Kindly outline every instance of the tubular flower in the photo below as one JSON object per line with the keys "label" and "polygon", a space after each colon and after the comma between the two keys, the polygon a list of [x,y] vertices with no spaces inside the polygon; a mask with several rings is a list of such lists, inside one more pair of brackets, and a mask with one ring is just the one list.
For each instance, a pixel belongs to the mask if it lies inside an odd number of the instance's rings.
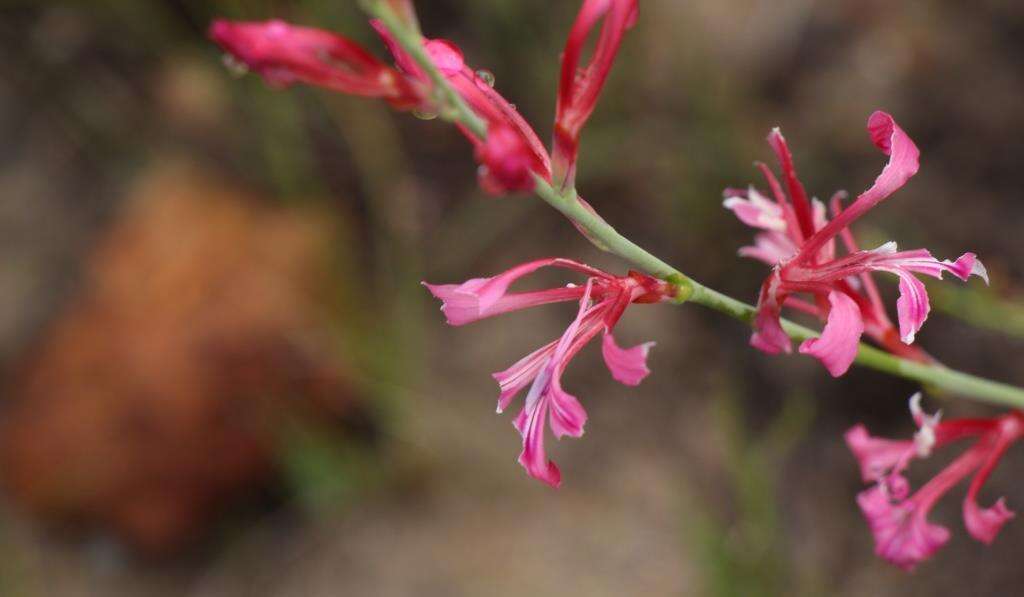
{"label": "tubular flower", "polygon": [[[466,65],[463,55],[457,46],[445,40],[434,39],[425,41],[426,50],[446,80],[488,126],[488,139],[482,140],[462,125],[456,125],[475,147],[477,157],[481,162],[480,178],[482,187],[492,194],[529,190],[533,187],[532,175],[536,174],[547,180],[551,180],[551,162],[547,151],[535,132],[514,106],[493,88],[493,80],[486,79],[477,71]],[[428,77],[379,22],[373,21],[373,25],[384,40],[401,70],[424,85],[429,85]]]}
{"label": "tubular flower", "polygon": [[[766,165],[758,164],[771,191],[772,199],[756,189],[726,191],[724,203],[743,223],[760,230],[753,246],[741,248],[740,254],[763,261],[774,268],[761,287],[751,344],[767,353],[791,352],[791,342],[779,324],[783,306],[815,314],[826,322],[821,338],[804,341],[799,352],[817,357],[834,377],[846,372],[856,356],[859,339],[865,333],[894,354],[917,360],[931,360],[926,354],[910,346],[931,310],[926,290],[916,273],[941,279],[948,272],[965,281],[973,274],[988,280],[985,268],[973,253],[966,253],[955,261],[935,259],[925,248],[900,252],[892,241],[872,250],[860,250],[848,226],[904,185],[919,169],[919,150],[888,113],[877,111],[867,121],[873,143],[891,158],[873,185],[844,210],[841,205],[844,193],[837,193],[831,200],[832,218],[830,222],[824,203],[809,198],[797,176],[790,151],[778,128],[767,137],[781,165],[785,188]],[[897,302],[898,330],[892,325],[871,275],[875,272],[885,272],[898,276],[900,296]],[[845,254],[837,255],[837,236],[845,248]],[[810,301],[796,297],[801,294],[811,297]]]}
{"label": "tubular flower", "polygon": [[[599,96],[612,67],[626,30],[636,23],[638,16],[638,0],[584,0],[567,40],[562,60],[557,102],[553,149],[558,181],[565,189],[574,186],[575,169],[581,130],[594,110]],[[603,24],[590,63],[581,68],[580,61],[584,46],[592,31],[603,18]]]}
{"label": "tubular flower", "polygon": [[[260,22],[236,22],[216,19],[210,26],[209,35],[230,57],[263,76],[270,85],[285,86],[300,82],[354,95],[384,99],[397,109],[435,114],[438,110],[431,80],[378,21],[371,23],[382,37],[395,59],[396,67],[386,65],[353,41],[327,31],[291,25],[279,20]],[[425,50],[447,81],[487,125],[489,134],[497,139],[484,141],[461,125],[460,129],[475,147],[477,157],[481,162],[480,177],[483,188],[494,195],[533,188],[533,173],[550,181],[551,175],[550,157],[534,131],[510,103],[492,88],[493,82],[466,65],[461,51],[449,41],[434,39],[424,41]],[[415,13],[409,0],[389,0],[390,5],[404,22],[418,29]]]}
{"label": "tubular flower", "polygon": [[[990,419],[962,419],[940,422],[940,414],[926,416],[920,408],[920,393],[911,398],[911,410],[919,429],[912,440],[899,441],[871,437],[862,424],[851,428],[845,435],[846,443],[859,462],[863,481],[876,484],[859,494],[857,501],[874,537],[877,555],[908,571],[942,547],[949,539],[949,529],[928,522],[928,513],[941,497],[973,472],[962,509],[965,526],[969,534],[979,541],[990,545],[1004,524],[1015,515],[1000,497],[991,507],[983,508],[977,503],[978,493],[1008,448],[1024,436],[1024,412],[1015,411]],[[973,445],[912,495],[903,473],[914,458],[927,458],[933,450],[968,437],[974,440]]]}
{"label": "tubular flower", "polygon": [[[645,361],[653,342],[622,349],[611,334],[628,305],[635,303],[653,303],[670,299],[677,290],[669,283],[635,272],[619,277],[571,260],[555,258],[539,260],[523,264],[491,278],[473,279],[458,285],[424,285],[443,303],[441,309],[450,325],[459,326],[504,313],[556,302],[579,301],[579,309],[575,318],[561,337],[536,350],[505,370],[492,375],[501,387],[496,411],[502,413],[523,390],[527,390],[524,404],[513,423],[524,440],[519,462],[531,476],[555,487],[560,486],[561,476],[558,467],[548,459],[543,445],[547,426],[557,438],[582,436],[587,415],[578,399],[561,388],[561,377],[568,363],[583,347],[600,334],[604,360],[613,378],[626,385],[637,386],[650,372]],[[510,293],[508,288],[520,278],[548,266],[566,269],[587,275],[586,284],[528,292]]]}
{"label": "tubular flower", "polygon": [[263,22],[237,22],[219,19],[212,22],[209,28],[209,37],[234,59],[246,67],[260,74],[270,85],[282,87],[301,82],[353,95],[384,99],[399,109],[410,109],[421,102],[419,91],[395,69],[383,63],[356,43],[342,36],[318,29],[292,25],[280,20],[271,20]]}

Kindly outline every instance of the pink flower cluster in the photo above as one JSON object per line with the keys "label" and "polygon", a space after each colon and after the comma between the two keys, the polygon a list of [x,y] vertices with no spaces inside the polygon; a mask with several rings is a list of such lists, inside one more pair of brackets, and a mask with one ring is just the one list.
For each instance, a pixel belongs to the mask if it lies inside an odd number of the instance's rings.
{"label": "pink flower cluster", "polygon": [[[988,280],[986,270],[973,253],[966,253],[954,261],[940,261],[924,249],[899,251],[893,241],[872,250],[859,250],[849,226],[904,185],[919,169],[919,149],[888,113],[877,111],[867,120],[871,140],[890,159],[872,186],[845,209],[841,206],[842,192],[832,196],[830,221],[824,203],[809,198],[796,173],[791,153],[778,128],[767,137],[781,165],[786,190],[767,166],[759,165],[771,191],[772,200],[752,186],[746,190],[726,190],[724,204],[744,223],[761,231],[755,238],[755,245],[742,248],[739,254],[757,259],[773,267],[762,285],[751,345],[771,355],[792,350],[790,338],[781,328],[780,317],[783,306],[806,312],[827,320],[821,337],[802,342],[799,352],[817,357],[833,376],[839,377],[849,369],[857,354],[860,337],[864,333],[892,352],[919,360],[928,360],[927,355],[900,346],[912,344],[930,311],[928,293],[916,273],[941,279],[946,271],[965,281],[973,274]],[[899,278],[898,335],[890,321],[871,275],[875,272],[891,273]],[[846,254],[838,254],[836,237],[842,241]]]}
{"label": "pink flower cluster", "polygon": [[[918,430],[912,440],[888,440],[870,436],[863,425],[855,426],[846,433],[846,443],[859,462],[863,481],[875,484],[860,494],[857,501],[874,536],[877,555],[906,570],[911,570],[945,544],[949,538],[949,530],[928,521],[929,512],[941,497],[974,472],[961,509],[968,534],[987,545],[994,540],[1002,526],[1014,516],[1001,497],[989,508],[981,508],[977,502],[978,493],[1008,448],[1024,436],[1024,413],[1015,411],[996,418],[941,421],[941,414],[927,415],[921,410],[919,393],[910,400],[911,411]],[[974,440],[970,447],[930,481],[911,495],[908,482],[903,474],[913,459],[928,457],[935,450],[964,439]]]}

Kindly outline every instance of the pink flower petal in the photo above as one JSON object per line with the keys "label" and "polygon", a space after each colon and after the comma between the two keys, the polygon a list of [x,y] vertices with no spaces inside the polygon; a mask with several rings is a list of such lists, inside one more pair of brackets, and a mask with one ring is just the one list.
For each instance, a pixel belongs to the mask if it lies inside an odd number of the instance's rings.
{"label": "pink flower petal", "polygon": [[864,329],[864,325],[859,307],[856,302],[843,292],[833,291],[828,295],[831,306],[826,325],[820,337],[804,341],[799,349],[802,354],[807,354],[819,359],[834,378],[841,376],[849,369],[857,355],[859,341]]}
{"label": "pink flower petal", "polygon": [[792,154],[780,129],[775,127],[769,135],[767,140],[775,153],[782,169],[783,179],[786,183],[793,206],[799,230],[789,231],[798,239],[809,238],[814,232],[814,227],[812,209],[805,190],[797,175],[794,164]]}
{"label": "pink flower petal", "polygon": [[548,362],[558,343],[557,340],[550,343],[521,359],[506,370],[491,375],[498,383],[501,391],[496,412],[500,415],[504,411],[519,392],[531,385],[541,370]]}
{"label": "pink flower petal", "polygon": [[514,425],[523,437],[523,447],[518,460],[530,476],[546,483],[556,488],[561,485],[561,474],[556,464],[548,459],[544,446],[545,426],[545,421],[548,415],[549,402],[540,394],[547,381],[538,376],[523,408],[514,421]]}
{"label": "pink flower petal", "polygon": [[991,544],[995,539],[1004,524],[1014,517],[1015,513],[1008,509],[1003,498],[999,498],[991,508],[980,508],[975,500],[970,497],[963,502],[963,514],[965,525],[969,534],[977,540],[986,544]]}
{"label": "pink flower petal", "polygon": [[476,157],[483,167],[480,171],[481,187],[491,195],[501,195],[511,192],[531,190],[534,186],[535,156],[519,134],[506,124],[498,123],[490,126],[487,139],[477,147]]}
{"label": "pink flower petal", "polygon": [[555,436],[559,438],[566,435],[577,437],[582,436],[587,414],[576,398],[563,391],[560,384],[560,376],[572,354],[573,344],[580,340],[578,334],[588,314],[593,282],[588,280],[577,316],[567,329],[536,376],[526,397],[523,408],[513,423],[523,437],[523,448],[518,462],[527,470],[529,475],[557,488],[561,483],[561,475],[556,465],[548,459],[544,447],[545,421],[550,425]]}
{"label": "pink flower petal", "polygon": [[425,42],[425,48],[432,61],[442,73],[447,77],[461,72],[466,66],[462,51],[453,43],[447,40],[439,39],[432,39]]}
{"label": "pink flower petal", "polygon": [[639,385],[651,372],[647,365],[647,358],[650,348],[654,346],[655,342],[648,342],[626,349],[619,347],[611,333],[606,333],[603,338],[602,345],[602,353],[606,364],[614,379],[626,385],[633,386]]}
{"label": "pink flower petal", "polygon": [[979,468],[971,482],[963,506],[963,515],[967,530],[977,540],[987,544],[992,542],[1004,524],[1016,515],[1008,509],[1003,498],[998,499],[992,507],[984,509],[978,506],[977,499],[981,489],[1009,447],[1024,435],[1024,415],[1019,411],[1014,411],[998,419],[996,424],[989,433],[990,438],[979,440],[977,446],[984,446],[986,450],[982,456]]}
{"label": "pink flower petal", "polygon": [[577,398],[564,391],[561,387],[559,378],[555,377],[550,383],[549,389],[550,411],[549,423],[556,440],[566,436],[577,438],[582,437],[588,416],[585,410]]}
{"label": "pink flower petal", "polygon": [[755,318],[755,331],[750,340],[752,346],[768,354],[790,353],[792,349],[792,342],[781,326],[778,312],[767,309],[759,309]]}
{"label": "pink flower petal", "polygon": [[[595,109],[598,98],[610,72],[626,30],[635,24],[638,14],[638,0],[584,0],[577,17],[569,34],[563,54],[556,107],[554,157],[559,176],[572,186],[581,130]],[[602,18],[604,23],[593,51],[590,63],[581,68],[580,61],[590,33]]]}
{"label": "pink flower petal", "polygon": [[772,266],[776,265],[793,257],[798,249],[794,243],[788,235],[776,232],[768,232],[755,235],[755,245],[743,247],[737,252],[741,256],[756,259]]}
{"label": "pink flower petal", "polygon": [[920,152],[908,135],[898,126],[892,116],[882,111],[876,111],[868,118],[868,130],[875,145],[885,154],[890,156],[890,160],[871,188],[859,197],[855,203],[863,202],[873,206],[905,185],[907,181],[918,172]]}
{"label": "pink flower petal", "polygon": [[754,331],[750,341],[750,345],[768,354],[790,353],[792,349],[792,342],[781,326],[781,304],[784,300],[784,296],[780,297],[780,291],[781,279],[779,269],[776,268],[762,286],[762,290],[758,302],[758,309],[753,323]]}
{"label": "pink flower petal", "polygon": [[954,262],[947,260],[939,261],[927,249],[919,249],[907,251],[897,251],[896,243],[890,242],[868,253],[874,254],[869,257],[868,266],[875,269],[888,270],[903,269],[941,279],[945,272],[949,272],[964,281],[968,280],[971,275],[978,275],[988,284],[987,270],[974,253],[965,253]]}
{"label": "pink flower petal", "polygon": [[268,84],[281,87],[300,82],[354,95],[387,99],[395,108],[410,109],[419,102],[418,95],[402,75],[385,64],[354,42],[342,36],[323,30],[293,25],[279,20],[260,22],[240,22],[217,19],[210,24],[208,36],[233,57],[264,77]]}
{"label": "pink flower petal", "polygon": [[876,486],[860,493],[856,499],[874,537],[876,554],[906,571],[910,571],[919,563],[929,558],[949,540],[949,532],[946,528],[928,523],[923,510],[912,501],[892,503],[882,486]]}
{"label": "pink flower petal", "polygon": [[847,445],[856,458],[859,464],[863,481],[868,482],[880,482],[892,472],[898,473],[905,469],[907,464],[915,456],[915,443],[911,441],[890,440],[871,436],[863,425],[857,425],[846,432],[844,438]]}
{"label": "pink flower petal", "polygon": [[875,145],[889,156],[889,160],[871,188],[863,193],[846,209],[806,241],[797,258],[798,261],[805,262],[813,260],[823,246],[880,202],[902,187],[919,169],[919,150],[910,138],[896,123],[892,116],[884,112],[877,111],[868,118],[868,130]]}
{"label": "pink flower petal", "polygon": [[982,278],[989,285],[989,280],[987,271],[985,267],[975,254],[968,252],[958,258],[954,263],[947,260],[943,261],[943,265],[947,266],[947,270],[962,280],[967,281],[972,274]]}
{"label": "pink flower petal", "polygon": [[449,324],[457,326],[468,324],[494,315],[547,303],[578,299],[582,293],[582,288],[559,288],[536,292],[507,295],[509,287],[517,280],[547,266],[561,267],[600,278],[610,278],[608,274],[572,260],[556,258],[538,260],[522,264],[493,277],[472,279],[458,285],[434,285],[423,283],[434,296],[444,302],[441,309],[445,314]]}
{"label": "pink flower petal", "polygon": [[913,275],[908,273],[899,273],[900,280],[899,289],[900,295],[897,301],[897,310],[901,339],[906,344],[912,344],[917,333],[923,325],[930,311],[929,299],[925,285]]}
{"label": "pink flower petal", "polygon": [[763,196],[755,188],[750,188],[746,193],[746,197],[732,196],[726,197],[723,201],[723,206],[734,213],[743,223],[749,226],[777,232],[786,232],[786,224],[781,206]]}

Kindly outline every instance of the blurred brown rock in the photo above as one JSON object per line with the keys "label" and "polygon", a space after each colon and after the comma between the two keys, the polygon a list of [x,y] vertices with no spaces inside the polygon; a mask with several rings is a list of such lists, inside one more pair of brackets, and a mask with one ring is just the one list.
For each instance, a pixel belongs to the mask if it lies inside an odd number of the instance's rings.
{"label": "blurred brown rock", "polygon": [[343,419],[352,404],[345,376],[329,343],[316,281],[323,278],[329,232],[322,219],[273,210],[182,167],[167,167],[145,175],[121,214],[86,263],[79,294],[14,370],[0,425],[0,455],[4,487],[15,503],[47,522],[110,531],[146,553],[168,553],[186,544],[235,498],[274,480],[275,430],[296,417]]}

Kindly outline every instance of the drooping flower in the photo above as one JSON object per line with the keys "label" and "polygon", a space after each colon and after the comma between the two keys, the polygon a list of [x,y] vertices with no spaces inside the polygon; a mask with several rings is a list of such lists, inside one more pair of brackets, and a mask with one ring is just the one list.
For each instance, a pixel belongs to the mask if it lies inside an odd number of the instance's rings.
{"label": "drooping flower", "polygon": [[[858,495],[857,501],[874,537],[877,555],[908,571],[932,555],[949,540],[949,529],[928,522],[928,514],[941,497],[974,472],[963,503],[962,513],[967,532],[979,541],[990,545],[1004,524],[1014,516],[1001,497],[989,508],[982,508],[977,502],[978,493],[1008,448],[1024,436],[1024,412],[1015,411],[990,419],[958,419],[942,422],[939,415],[925,415],[921,408],[919,394],[910,399],[911,409],[918,431],[912,440],[890,440],[871,437],[862,424],[851,428],[845,435],[846,443],[859,462],[863,481],[875,484]],[[962,439],[973,439],[974,443],[934,478],[911,495],[908,482],[903,474],[914,458],[926,458],[935,450]]]}
{"label": "drooping flower", "polygon": [[[580,133],[586,122],[594,111],[598,98],[612,67],[626,30],[633,26],[638,18],[638,0],[584,0],[567,40],[562,59],[556,111],[553,151],[557,182],[564,188],[573,188]],[[592,31],[603,18],[603,24],[590,61],[584,68],[579,66],[584,47]]]}
{"label": "drooping flower", "polygon": [[[888,113],[877,111],[867,121],[873,143],[891,158],[873,185],[844,210],[841,205],[844,194],[838,193],[831,199],[832,217],[830,222],[824,203],[809,198],[797,175],[789,148],[778,129],[773,130],[768,139],[781,164],[785,188],[766,165],[758,164],[774,197],[770,199],[753,187],[747,190],[727,189],[724,204],[745,224],[760,229],[753,246],[742,248],[739,254],[761,260],[774,268],[760,291],[751,345],[769,353],[791,352],[791,342],[780,326],[782,307],[789,307],[813,314],[826,321],[821,338],[806,340],[799,350],[820,359],[834,377],[845,373],[855,358],[860,337],[864,333],[895,354],[917,360],[931,360],[926,354],[910,346],[930,311],[927,292],[917,273],[941,279],[947,272],[965,281],[973,274],[988,281],[985,268],[973,253],[966,253],[955,261],[937,260],[925,249],[899,251],[892,241],[872,250],[860,250],[848,226],[904,185],[919,169],[919,150]],[[899,277],[898,332],[889,319],[871,274],[884,271]],[[836,237],[843,243],[846,253],[838,256]],[[811,300],[801,300],[798,295],[809,296]]]}
{"label": "drooping flower", "polygon": [[[260,22],[238,22],[217,19],[210,25],[209,36],[233,58],[259,74],[272,86],[285,86],[300,82],[344,93],[387,100],[396,109],[435,114],[440,111],[431,80],[378,21],[371,22],[394,56],[396,67],[386,65],[353,41],[328,31],[292,25],[279,20]],[[533,174],[551,180],[550,157],[534,131],[512,105],[493,89],[493,82],[465,64],[461,50],[445,39],[424,40],[424,49],[447,81],[488,127],[488,140],[483,140],[460,124],[460,129],[473,144],[480,163],[481,186],[490,193],[501,194],[533,188]],[[392,9],[407,23],[418,28],[410,0],[389,0]]]}
{"label": "drooping flower", "polygon": [[[669,283],[635,272],[619,277],[571,260],[555,258],[539,260],[523,264],[491,278],[473,279],[458,285],[425,285],[435,297],[442,301],[442,310],[449,324],[459,326],[504,313],[556,302],[579,301],[579,309],[574,320],[560,337],[533,352],[505,370],[493,375],[500,388],[497,410],[502,413],[523,390],[527,390],[524,406],[513,422],[523,439],[523,449],[519,461],[531,476],[557,487],[562,480],[558,467],[548,459],[544,446],[546,427],[550,427],[555,438],[582,436],[587,415],[579,401],[561,388],[561,376],[570,360],[597,335],[602,334],[602,352],[604,360],[614,379],[626,385],[637,386],[650,372],[646,364],[647,355],[653,343],[646,343],[630,348],[620,348],[611,333],[629,304],[659,302],[675,296],[677,290]],[[584,274],[588,279],[583,286],[574,285],[529,292],[510,293],[509,288],[515,281],[544,267],[558,267]]]}

